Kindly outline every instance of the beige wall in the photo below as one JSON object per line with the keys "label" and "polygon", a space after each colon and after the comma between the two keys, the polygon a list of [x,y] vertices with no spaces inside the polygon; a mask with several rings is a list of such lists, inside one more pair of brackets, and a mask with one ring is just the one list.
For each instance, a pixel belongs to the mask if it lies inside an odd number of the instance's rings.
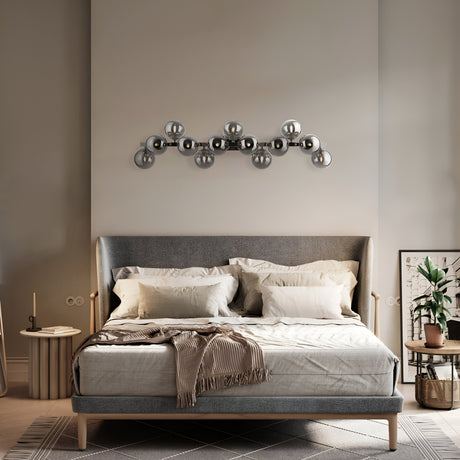
{"label": "beige wall", "polygon": [[[1,239],[0,276],[0,298],[2,303],[8,357],[18,357],[27,355],[27,342],[18,332],[28,325],[27,318],[32,308],[32,292],[36,290],[38,299],[38,321],[40,325],[67,324],[87,330],[90,244],[89,211],[90,112],[89,85],[90,10],[88,1],[76,0],[1,0],[0,5],[0,200]],[[68,307],[65,303],[67,296],[84,296],[86,302],[83,307]]]}
{"label": "beige wall", "polygon": [[[189,1],[160,1],[96,0],[92,5],[92,236],[111,234],[375,234],[378,227],[378,148],[377,1],[359,0],[298,1],[236,0],[230,3],[211,0]],[[150,134],[159,133],[169,119],[182,120],[188,133],[203,141],[220,130],[228,119],[239,119],[248,132],[266,140],[279,133],[281,122],[291,117],[300,121],[306,133],[314,132],[322,139],[334,158],[333,166],[326,170],[315,169],[304,154],[294,148],[284,158],[275,158],[270,168],[261,172],[252,166],[249,158],[234,151],[218,158],[210,170],[202,171],[172,148],[158,159],[151,170],[141,171],[133,165],[133,154]]]}
{"label": "beige wall", "polygon": [[399,331],[400,317],[399,305],[392,305],[391,300],[399,295],[399,274],[398,249],[460,249],[458,226],[460,181],[459,118],[458,94],[460,86],[458,55],[460,40],[458,25],[460,9],[456,0],[382,0],[379,8],[380,43],[379,47],[380,83],[379,224],[379,250],[377,287],[383,297],[382,314],[382,335],[386,343],[399,353],[400,341]]}

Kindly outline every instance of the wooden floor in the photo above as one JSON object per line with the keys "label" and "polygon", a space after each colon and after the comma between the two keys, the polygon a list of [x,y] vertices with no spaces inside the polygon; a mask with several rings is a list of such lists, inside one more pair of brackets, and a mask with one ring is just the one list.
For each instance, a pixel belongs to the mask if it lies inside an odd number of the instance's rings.
{"label": "wooden floor", "polygon": [[[29,399],[27,383],[11,383],[6,397],[0,399],[0,459],[17,440],[29,425],[39,416],[73,415],[69,399],[46,401]],[[400,384],[398,387],[405,397],[404,414],[429,414],[453,441],[460,447],[460,409],[450,411],[426,409],[419,407],[414,398],[414,384]]]}

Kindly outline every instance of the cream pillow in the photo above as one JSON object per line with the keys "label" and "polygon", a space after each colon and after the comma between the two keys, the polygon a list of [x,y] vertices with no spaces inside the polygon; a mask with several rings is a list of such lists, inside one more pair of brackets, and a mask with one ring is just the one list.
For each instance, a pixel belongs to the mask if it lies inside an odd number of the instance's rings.
{"label": "cream pillow", "polygon": [[218,316],[219,305],[227,301],[219,283],[209,286],[165,287],[150,286],[139,282],[139,316],[141,319],[146,318],[180,318],[211,317]]}
{"label": "cream pillow", "polygon": [[243,258],[237,257],[229,259],[230,265],[239,265],[241,269],[246,271],[271,272],[288,272],[292,271],[296,272],[301,271],[320,271],[327,274],[330,271],[350,271],[357,277],[359,266],[359,262],[351,260],[342,261],[330,260],[322,260],[295,266],[288,266],[276,264],[271,262],[257,259]]}
{"label": "cream pillow", "polygon": [[120,279],[116,282],[113,291],[120,299],[122,303],[110,314],[110,319],[129,318],[138,318],[139,296],[139,282],[148,285],[160,287],[167,286],[207,286],[221,283],[221,288],[225,297],[226,304],[221,303],[219,310],[219,316],[234,316],[235,314],[227,306],[232,300],[238,288],[238,283],[237,279],[230,275],[221,275],[197,277],[185,276],[178,276],[168,277],[160,276],[142,277],[138,278],[137,275],[133,274],[134,278]]}
{"label": "cream pillow", "polygon": [[247,272],[243,271],[241,274],[241,286],[244,297],[243,305],[246,312],[252,314],[260,315],[262,311],[262,297],[260,289],[261,286],[334,286],[341,285],[342,287],[340,304],[342,309],[342,314],[349,316],[358,316],[351,308],[353,291],[357,283],[353,273],[349,272],[330,272],[327,274],[320,272],[287,272],[283,273],[275,272]]}
{"label": "cream pillow", "polygon": [[[268,261],[258,259],[242,258],[239,257],[228,260],[231,265],[239,265],[242,270],[240,277],[241,282],[238,303],[245,308],[248,313],[255,314],[260,314],[260,303],[257,305],[257,299],[260,299],[260,294],[257,298],[258,293],[253,294],[248,301],[245,300],[247,295],[251,292],[255,283],[259,283],[253,279],[246,280],[242,272],[270,273],[315,272],[320,272],[331,279],[337,284],[343,284],[345,285],[342,301],[342,314],[350,316],[358,316],[351,308],[354,289],[357,283],[356,279],[359,268],[359,262],[351,260],[342,261],[330,260],[322,260],[295,266],[288,266],[276,264]],[[256,305],[251,305],[255,297]]]}
{"label": "cream pillow", "polygon": [[261,290],[263,301],[263,317],[296,317],[322,319],[342,319],[340,302],[342,286],[338,286],[261,286]]}
{"label": "cream pillow", "polygon": [[172,268],[155,268],[132,266],[121,267],[112,269],[113,278],[115,282],[119,279],[127,278],[131,275],[140,275],[141,277],[160,276],[165,276],[169,277],[178,276],[186,276],[201,277],[211,275],[220,275],[229,274],[237,278],[241,269],[238,265],[227,265],[223,266],[219,266],[207,268],[205,267]]}

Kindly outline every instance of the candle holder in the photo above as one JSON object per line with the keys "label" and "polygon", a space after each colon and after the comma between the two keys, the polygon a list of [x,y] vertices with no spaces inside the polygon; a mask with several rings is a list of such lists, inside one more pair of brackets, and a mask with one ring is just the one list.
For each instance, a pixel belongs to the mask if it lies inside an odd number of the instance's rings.
{"label": "candle holder", "polygon": [[31,323],[31,327],[27,328],[26,327],[26,331],[31,332],[37,332],[41,330],[41,328],[36,326],[36,316],[32,315],[31,314],[28,318],[28,319]]}

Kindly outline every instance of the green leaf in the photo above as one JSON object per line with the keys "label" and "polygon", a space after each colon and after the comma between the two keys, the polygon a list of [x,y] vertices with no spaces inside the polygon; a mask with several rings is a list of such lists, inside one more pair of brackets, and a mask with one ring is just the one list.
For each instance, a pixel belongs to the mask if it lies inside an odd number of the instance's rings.
{"label": "green leaf", "polygon": [[426,267],[429,273],[435,268],[433,263],[430,257],[427,256],[424,261]]}
{"label": "green leaf", "polygon": [[417,302],[423,299],[429,298],[430,296],[425,294],[413,299],[413,302]]}
{"label": "green leaf", "polygon": [[419,315],[415,318],[414,319],[413,321],[415,322],[422,318],[423,317],[430,318],[431,320],[431,315],[427,314],[423,314],[425,315]]}
{"label": "green leaf", "polygon": [[417,269],[427,280],[431,282],[430,274],[426,271],[420,266],[418,266]]}
{"label": "green leaf", "polygon": [[447,326],[446,321],[440,319],[439,322],[440,327],[442,332],[444,332],[446,330]]}
{"label": "green leaf", "polygon": [[450,296],[444,295],[444,299],[449,303],[452,303],[452,298]]}
{"label": "green leaf", "polygon": [[432,295],[433,295],[434,300],[439,304],[442,304],[444,297],[443,293],[439,291],[433,291]]}
{"label": "green leaf", "polygon": [[451,282],[453,281],[451,280],[445,279],[445,280],[439,283],[438,288],[439,289],[440,289],[444,286],[450,283]]}
{"label": "green leaf", "polygon": [[436,284],[444,278],[444,273],[442,270],[435,268],[430,272],[431,281]]}

